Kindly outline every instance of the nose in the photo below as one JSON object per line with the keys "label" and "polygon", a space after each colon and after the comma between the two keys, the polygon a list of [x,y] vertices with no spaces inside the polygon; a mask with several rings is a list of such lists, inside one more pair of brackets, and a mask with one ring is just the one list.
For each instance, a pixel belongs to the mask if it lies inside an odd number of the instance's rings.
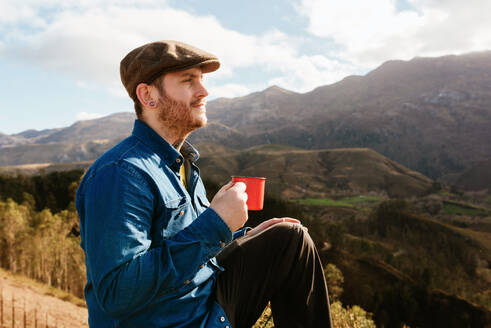
{"label": "nose", "polygon": [[209,94],[202,81],[199,81],[199,83],[197,87],[196,96],[196,97],[201,98],[207,97],[208,95]]}

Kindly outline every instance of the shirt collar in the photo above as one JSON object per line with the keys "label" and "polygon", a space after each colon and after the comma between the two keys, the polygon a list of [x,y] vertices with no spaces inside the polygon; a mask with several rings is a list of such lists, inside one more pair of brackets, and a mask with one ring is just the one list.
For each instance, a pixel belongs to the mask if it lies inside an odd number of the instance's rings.
{"label": "shirt collar", "polygon": [[147,124],[140,120],[135,120],[132,135],[138,138],[143,143],[149,147],[163,159],[169,167],[177,163],[182,163],[183,157],[193,163],[198,160],[199,156],[198,152],[191,144],[186,141],[182,144],[181,151],[182,155],[171,145],[150,127]]}
{"label": "shirt collar", "polygon": [[181,153],[185,159],[186,159],[194,163],[195,162],[199,159],[200,156],[199,153],[196,148],[193,147],[189,142],[185,141],[181,147]]}

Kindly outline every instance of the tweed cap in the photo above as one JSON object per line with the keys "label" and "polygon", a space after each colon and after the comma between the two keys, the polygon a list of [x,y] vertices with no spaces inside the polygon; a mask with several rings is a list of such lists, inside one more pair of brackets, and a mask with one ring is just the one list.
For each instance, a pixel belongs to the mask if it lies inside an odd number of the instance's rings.
{"label": "tweed cap", "polygon": [[120,64],[120,74],[122,82],[128,93],[132,99],[136,100],[136,88],[138,84],[143,83],[149,84],[164,73],[179,71],[188,69],[194,67],[200,66],[203,73],[213,72],[219,68],[220,64],[218,58],[214,55],[194,47],[178,41],[165,40],[146,44],[131,51],[123,58]]}

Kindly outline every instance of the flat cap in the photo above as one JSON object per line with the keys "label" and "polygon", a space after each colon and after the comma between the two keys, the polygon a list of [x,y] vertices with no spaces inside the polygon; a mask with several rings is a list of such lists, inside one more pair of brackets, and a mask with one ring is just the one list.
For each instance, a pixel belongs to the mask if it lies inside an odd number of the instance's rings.
{"label": "flat cap", "polygon": [[136,99],[136,88],[138,84],[143,83],[151,84],[157,78],[165,73],[184,70],[194,67],[200,66],[204,73],[212,72],[218,69],[220,65],[218,58],[214,55],[194,47],[181,42],[169,40],[163,40],[146,44],[131,51],[123,58],[120,64],[120,72],[121,80],[128,93],[132,99]]}

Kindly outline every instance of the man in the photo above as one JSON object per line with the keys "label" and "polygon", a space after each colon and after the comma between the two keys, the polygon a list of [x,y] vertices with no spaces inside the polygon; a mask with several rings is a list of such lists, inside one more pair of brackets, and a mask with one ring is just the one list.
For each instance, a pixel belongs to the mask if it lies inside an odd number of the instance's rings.
{"label": "man", "polygon": [[277,218],[266,221],[253,229],[242,228],[247,220],[245,184],[240,183],[224,185],[209,204],[196,164],[199,154],[185,139],[194,130],[207,124],[205,97],[209,94],[203,85],[202,75],[219,69],[218,57],[177,41],[162,41],[148,44],[133,50],[121,62],[120,70],[122,82],[134,102],[137,115],[132,135],[101,156],[86,173],[77,192],[77,209],[79,213],[82,244],[86,257],[87,281],[85,291],[90,327],[250,327],[257,319],[267,303],[271,301],[275,322],[278,327],[330,327],[330,316],[327,291],[320,260],[310,237],[297,220],[289,218]]}

